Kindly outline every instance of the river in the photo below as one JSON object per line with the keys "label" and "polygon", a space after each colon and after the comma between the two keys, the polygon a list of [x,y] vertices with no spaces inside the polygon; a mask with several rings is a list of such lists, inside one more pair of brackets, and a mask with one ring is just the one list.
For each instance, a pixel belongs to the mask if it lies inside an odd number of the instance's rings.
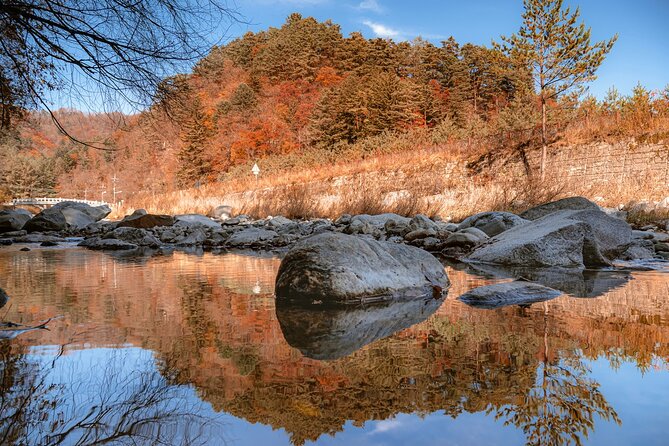
{"label": "river", "polygon": [[498,445],[539,444],[666,444],[669,432],[669,273],[620,271],[604,277],[595,275],[568,289],[573,294],[529,306],[483,309],[467,306],[456,298],[472,288],[502,280],[446,266],[452,284],[446,299],[397,308],[372,305],[329,313],[275,307],[273,284],[281,258],[269,255],[164,252],[155,256],[130,257],[67,246],[19,251],[20,245],[0,248],[0,286],[11,298],[1,310],[2,320],[31,325],[53,317],[47,328],[29,331],[0,342],[0,444],[150,444],[300,445],[305,444],[390,445],[475,444]]}

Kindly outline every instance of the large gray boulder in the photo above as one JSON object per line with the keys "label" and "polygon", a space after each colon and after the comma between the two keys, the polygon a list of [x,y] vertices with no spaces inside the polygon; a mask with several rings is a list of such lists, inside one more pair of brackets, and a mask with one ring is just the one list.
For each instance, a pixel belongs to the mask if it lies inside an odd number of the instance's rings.
{"label": "large gray boulder", "polygon": [[573,267],[594,267],[605,266],[625,252],[631,243],[631,228],[626,222],[607,215],[599,210],[590,209],[572,211],[568,210],[551,213],[539,219],[503,232],[476,248],[468,257],[468,261],[515,266],[542,267],[552,266]]}
{"label": "large gray boulder", "polygon": [[63,231],[68,229],[68,224],[64,215],[59,209],[49,208],[32,217],[29,221],[25,223],[23,229],[29,232]]}
{"label": "large gray boulder", "polygon": [[281,262],[276,281],[276,289],[277,299],[303,300],[328,303],[355,302],[366,302],[384,299],[390,297],[413,297],[434,291],[440,292],[448,287],[449,282],[443,266],[438,260],[426,251],[414,247],[337,233],[321,233],[301,240],[289,251]]}
{"label": "large gray boulder", "polygon": [[530,305],[533,303],[546,301],[557,297],[562,294],[560,291],[537,284],[525,281],[515,281],[490,285],[476,288],[460,296],[459,300],[475,308],[488,309],[494,309],[510,305]]}
{"label": "large gray boulder", "polygon": [[12,210],[4,210],[0,211],[0,233],[11,232],[21,230],[26,223],[32,218],[32,214],[24,209],[16,209]]}
{"label": "large gray boulder", "polygon": [[458,227],[460,230],[472,227],[480,230],[491,237],[501,233],[516,226],[523,225],[529,221],[510,212],[483,212],[471,216],[462,221]]}
{"label": "large gray boulder", "polygon": [[583,197],[577,196],[575,197],[570,197],[540,205],[530,209],[520,214],[520,217],[527,220],[536,220],[549,214],[564,210],[599,210],[599,206]]}
{"label": "large gray boulder", "polygon": [[107,205],[93,206],[84,203],[69,201],[66,201],[55,204],[51,209],[60,210],[65,216],[69,224],[74,226],[74,224],[69,222],[68,215],[71,211],[78,211],[72,215],[78,216],[79,213],[82,213],[89,217],[92,221],[88,224],[99,221],[106,217],[111,212],[111,208]]}

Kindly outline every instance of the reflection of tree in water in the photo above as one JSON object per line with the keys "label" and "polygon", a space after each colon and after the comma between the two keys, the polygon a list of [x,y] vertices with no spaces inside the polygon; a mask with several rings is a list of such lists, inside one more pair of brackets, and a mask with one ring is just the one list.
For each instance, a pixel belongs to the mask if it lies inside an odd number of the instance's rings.
{"label": "reflection of tree in water", "polygon": [[140,357],[123,350],[102,350],[99,358],[80,369],[79,359],[72,360],[59,354],[55,358],[12,351],[10,343],[0,343],[0,355],[2,379],[0,390],[0,444],[83,445],[111,443],[139,445],[144,444],[182,445],[211,444],[212,439],[219,445],[224,439],[214,437],[221,432],[220,419],[203,415],[196,398],[189,400],[183,388],[172,386],[153,367],[153,360],[150,354]]}
{"label": "reflection of tree in water", "polygon": [[[511,424],[523,430],[529,445],[542,445],[581,444],[581,440],[594,430],[596,416],[608,421],[612,420],[619,424],[621,423],[614,408],[609,404],[599,389],[599,384],[587,375],[591,372],[583,362],[580,353],[561,352],[562,358],[551,359],[549,347],[548,314],[548,306],[544,303],[544,343],[541,361],[537,366],[535,385],[527,391],[520,402],[497,408],[496,419],[503,419],[506,426]],[[495,411],[491,407],[487,413]]]}

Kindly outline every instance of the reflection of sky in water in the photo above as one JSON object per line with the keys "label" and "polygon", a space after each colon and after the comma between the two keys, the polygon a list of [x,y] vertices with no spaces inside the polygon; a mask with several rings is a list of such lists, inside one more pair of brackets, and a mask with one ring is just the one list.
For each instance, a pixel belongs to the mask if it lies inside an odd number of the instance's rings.
{"label": "reflection of sky in water", "polygon": [[[32,413],[45,412],[26,435],[34,445],[58,421],[56,432],[63,432],[87,414],[111,407],[104,424],[114,427],[131,408],[133,418],[160,418],[160,422],[143,428],[169,432],[171,445],[201,428],[205,444],[290,445],[290,435],[319,436],[317,444],[337,445],[525,444],[526,436],[521,429],[485,412],[491,401],[504,407],[533,385],[536,391],[546,359],[559,381],[566,377],[554,368],[575,361],[585,366],[577,375],[590,396],[600,393],[622,421],[622,425],[594,414],[594,427],[583,441],[585,445],[664,444],[669,436],[669,373],[667,369],[669,324],[666,296],[669,274],[635,273],[611,285],[610,277],[588,277],[575,285],[586,291],[605,289],[606,295],[588,299],[558,298],[545,305],[522,310],[517,307],[491,311],[471,309],[455,298],[472,288],[491,282],[477,276],[449,269],[452,285],[448,298],[427,321],[382,339],[372,336],[368,345],[336,361],[317,361],[304,357],[282,329],[272,294],[278,259],[233,255],[192,256],[180,253],[131,262],[88,250],[34,250],[26,254],[0,249],[0,286],[12,296],[3,318],[18,322],[33,322],[62,313],[63,318],[50,322],[50,331],[30,331],[0,348],[5,360],[21,357],[19,370],[50,390],[27,404]],[[361,336],[364,324],[349,329],[350,313],[335,318],[325,314],[321,328],[326,336],[331,331]],[[616,351],[619,364],[613,367],[607,359],[585,359]],[[643,371],[629,357],[655,358]],[[456,419],[444,413],[466,397]],[[21,383],[13,384],[11,397],[20,397]],[[57,406],[38,406],[46,398],[57,400]],[[343,337],[332,336],[335,348]],[[147,404],[140,396],[154,395]],[[305,333],[297,324],[297,337]],[[376,333],[375,324],[366,327]],[[420,409],[426,413],[405,413]]]}
{"label": "reflection of sky in water", "polygon": [[[44,422],[43,429],[57,419],[66,421],[59,431],[63,431],[72,426],[66,416],[81,420],[84,414],[94,413],[97,408],[123,404],[133,400],[136,391],[148,383],[159,388],[167,383],[159,371],[152,352],[132,347],[120,349],[99,348],[75,351],[63,356],[57,357],[58,348],[46,346],[33,349],[25,358],[36,365],[45,378],[44,385],[56,389],[48,395],[58,397],[60,403]],[[616,410],[623,423],[624,429],[611,422],[598,420],[597,428],[584,443],[595,445],[633,444],[665,444],[668,418],[666,405],[669,400],[669,371],[664,363],[643,373],[633,363],[623,362],[617,370],[613,370],[606,358],[584,362],[591,371],[590,377],[599,382],[602,393]],[[322,445],[428,445],[436,443],[454,445],[510,445],[523,444],[525,438],[522,432],[484,413],[463,413],[454,419],[440,412],[423,415],[402,413],[388,419],[367,421],[360,428],[347,421],[342,432],[321,436],[316,443]],[[198,413],[197,427],[183,423],[183,418],[171,419],[172,438],[183,438],[186,434],[202,428],[206,439],[205,444],[256,445],[291,445],[285,431],[214,411],[210,404],[202,401],[192,386],[167,385],[166,391],[156,405],[144,412],[165,414]],[[127,407],[139,414],[143,410],[131,402]],[[113,414],[112,420],[118,421],[121,414]],[[620,385],[633,382],[634,386]]]}

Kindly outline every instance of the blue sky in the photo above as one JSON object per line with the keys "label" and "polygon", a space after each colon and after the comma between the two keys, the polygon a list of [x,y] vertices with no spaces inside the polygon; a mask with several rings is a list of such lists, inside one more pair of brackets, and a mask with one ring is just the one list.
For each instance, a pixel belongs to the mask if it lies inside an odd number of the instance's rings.
{"label": "blue sky", "polygon": [[[452,35],[460,44],[468,42],[487,45],[502,34],[511,34],[519,29],[523,9],[521,0],[471,0],[467,1],[445,0],[409,1],[391,0],[236,0],[236,7],[250,24],[233,26],[229,33],[232,38],[249,30],[254,31],[280,26],[291,12],[296,12],[322,20],[331,19],[341,26],[343,35],[359,30],[367,37],[390,37],[396,40],[410,40],[419,35],[437,44]],[[601,98],[612,85],[627,95],[638,82],[651,89],[663,89],[669,82],[669,0],[565,0],[566,5],[580,6],[583,23],[592,28],[593,40],[606,39],[617,33],[619,38],[611,53],[598,72],[598,79],[591,84],[589,92]]]}

